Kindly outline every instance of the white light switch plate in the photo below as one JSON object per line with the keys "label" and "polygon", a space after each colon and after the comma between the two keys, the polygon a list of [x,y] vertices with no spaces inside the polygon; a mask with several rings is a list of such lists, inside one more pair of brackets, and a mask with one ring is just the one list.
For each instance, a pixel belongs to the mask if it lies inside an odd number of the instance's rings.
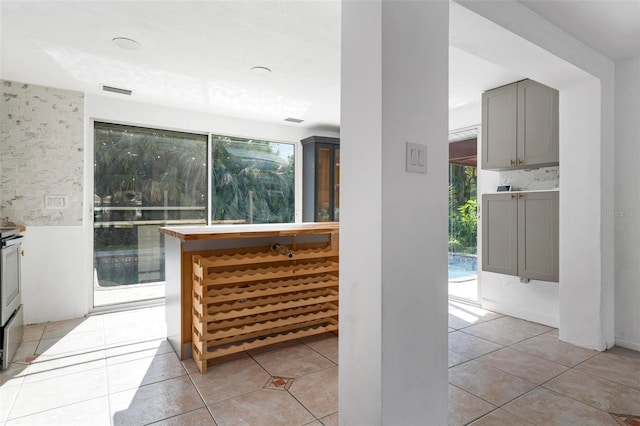
{"label": "white light switch plate", "polygon": [[68,209],[68,195],[45,195],[45,209]]}
{"label": "white light switch plate", "polygon": [[423,173],[427,173],[427,146],[408,142],[406,144],[406,169],[408,172]]}

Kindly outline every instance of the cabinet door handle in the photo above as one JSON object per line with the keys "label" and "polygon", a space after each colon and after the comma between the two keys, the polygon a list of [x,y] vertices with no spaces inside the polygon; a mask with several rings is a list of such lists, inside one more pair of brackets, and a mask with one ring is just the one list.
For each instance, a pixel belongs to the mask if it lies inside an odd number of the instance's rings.
{"label": "cabinet door handle", "polygon": [[523,164],[523,160],[522,159],[518,159],[518,165],[522,165]]}
{"label": "cabinet door handle", "polygon": [[511,194],[511,199],[515,198],[517,196],[515,194]]}
{"label": "cabinet door handle", "polygon": [[523,194],[519,193],[518,194],[518,199],[519,199],[523,198]]}
{"label": "cabinet door handle", "polygon": [[515,163],[516,162],[512,159],[510,159],[510,165],[514,165]]}

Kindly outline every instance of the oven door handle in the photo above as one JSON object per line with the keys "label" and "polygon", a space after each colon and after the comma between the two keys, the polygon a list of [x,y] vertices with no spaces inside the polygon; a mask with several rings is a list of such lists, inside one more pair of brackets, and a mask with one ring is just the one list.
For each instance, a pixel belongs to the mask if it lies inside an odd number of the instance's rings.
{"label": "oven door handle", "polygon": [[18,244],[22,242],[23,236],[15,236],[17,237],[10,238],[2,241],[1,244],[2,247],[9,247]]}

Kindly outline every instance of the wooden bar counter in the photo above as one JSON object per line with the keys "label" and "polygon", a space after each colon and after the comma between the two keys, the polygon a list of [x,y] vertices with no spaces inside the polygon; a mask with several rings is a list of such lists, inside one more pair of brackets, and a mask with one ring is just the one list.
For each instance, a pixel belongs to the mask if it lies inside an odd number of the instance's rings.
{"label": "wooden bar counter", "polygon": [[206,372],[208,360],[229,354],[284,341],[338,329],[338,284],[339,254],[338,241],[339,225],[335,222],[317,223],[192,226],[166,227],[159,229],[165,236],[166,315],[168,340],[181,359],[192,357],[201,372]]}

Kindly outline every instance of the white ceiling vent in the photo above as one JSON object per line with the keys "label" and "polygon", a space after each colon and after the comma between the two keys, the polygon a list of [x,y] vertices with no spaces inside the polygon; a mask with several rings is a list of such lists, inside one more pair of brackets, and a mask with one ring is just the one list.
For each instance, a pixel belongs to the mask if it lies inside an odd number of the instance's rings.
{"label": "white ceiling vent", "polygon": [[120,88],[112,86],[102,85],[102,89],[103,91],[115,93],[124,95],[131,96],[133,92],[132,90]]}
{"label": "white ceiling vent", "polygon": [[295,123],[297,123],[298,124],[303,122],[305,120],[301,119],[288,117],[289,118],[285,118],[284,121]]}

